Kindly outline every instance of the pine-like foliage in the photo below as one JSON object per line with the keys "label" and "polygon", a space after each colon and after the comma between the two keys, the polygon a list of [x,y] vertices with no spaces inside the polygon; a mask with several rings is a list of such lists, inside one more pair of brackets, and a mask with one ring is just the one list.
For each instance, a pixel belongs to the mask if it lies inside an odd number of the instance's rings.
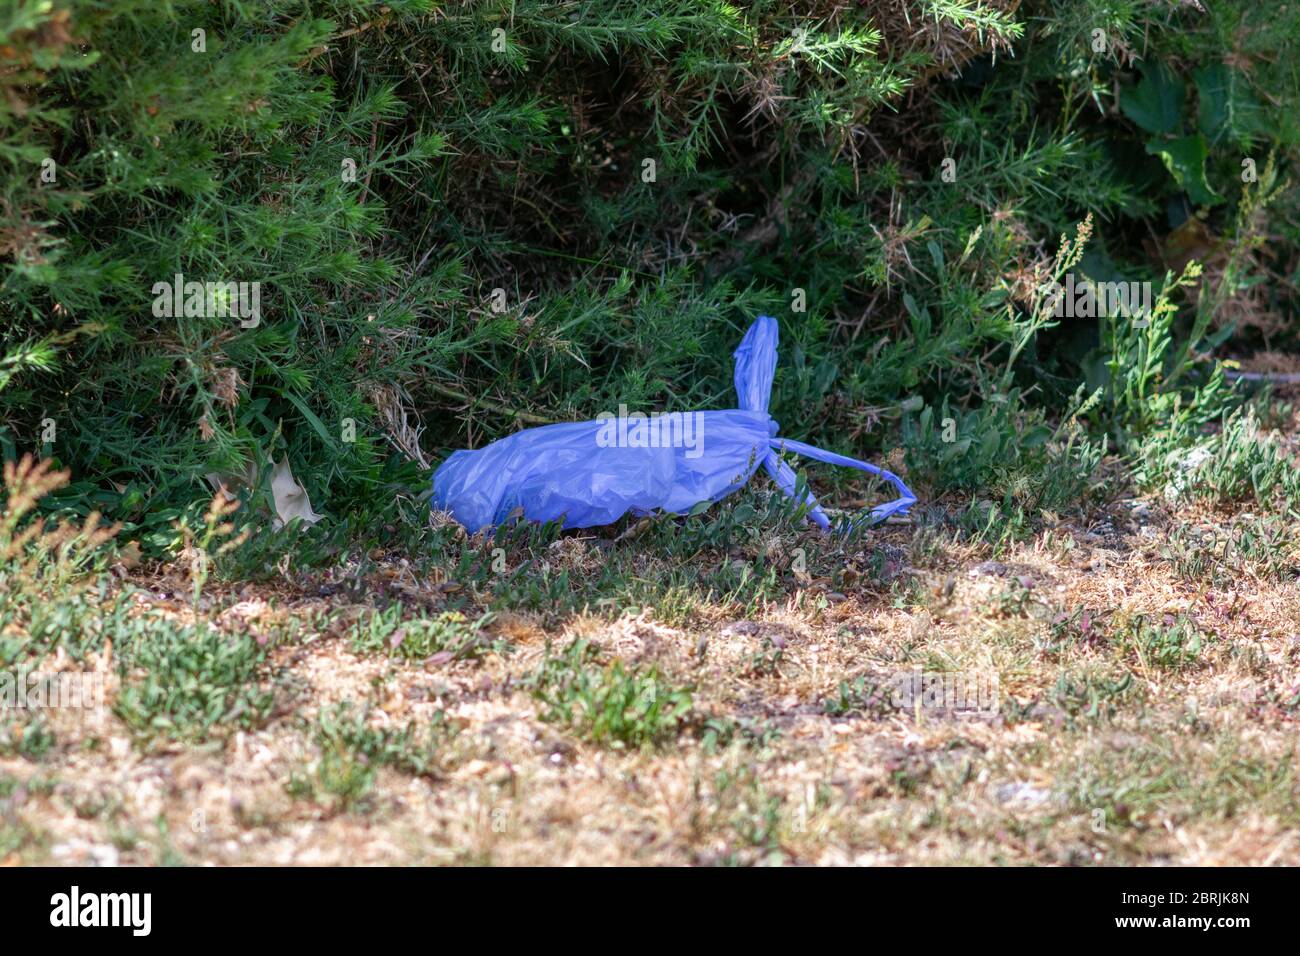
{"label": "pine-like foliage", "polygon": [[[1113,361],[1102,322],[1049,322],[1033,304],[1061,239],[1091,212],[1096,227],[1078,268],[1094,279],[1156,280],[1195,257],[1206,264],[1203,286],[1184,296],[1183,334],[1290,335],[1296,270],[1294,197],[1282,188],[1296,149],[1298,10],[1246,2],[934,0],[727,4],[710,0],[440,2],[436,0],[0,0],[0,441],[8,458],[36,449],[74,472],[66,501],[131,521],[197,493],[204,473],[234,474],[286,454],[315,502],[337,515],[415,481],[450,447],[479,444],[527,424],[593,416],[604,409],[704,407],[729,402],[730,348],[755,312],[779,316],[785,341],[773,406],[784,432],[864,454],[909,435],[918,449],[950,414],[969,432],[1031,433],[1066,411],[1079,383],[1105,388]],[[159,316],[157,287],[181,275],[187,281],[260,283],[256,322],[207,308]],[[967,457],[959,485],[980,484],[1009,452],[998,444],[985,466]],[[940,484],[951,476],[928,455],[914,464]]]}

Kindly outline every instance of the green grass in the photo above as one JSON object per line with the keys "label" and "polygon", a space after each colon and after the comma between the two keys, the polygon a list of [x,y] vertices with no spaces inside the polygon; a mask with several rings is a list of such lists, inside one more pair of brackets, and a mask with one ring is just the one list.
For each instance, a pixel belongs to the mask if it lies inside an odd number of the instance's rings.
{"label": "green grass", "polygon": [[1165,615],[1160,622],[1139,614],[1123,623],[1111,636],[1111,640],[1118,651],[1145,667],[1153,667],[1170,670],[1185,670],[1201,665],[1212,639],[1192,620],[1184,616]]}
{"label": "green grass", "polygon": [[113,711],[142,736],[159,735],[173,739],[202,740],[238,729],[255,729],[267,720],[275,704],[275,692],[267,685],[264,672],[265,650],[246,634],[232,634],[203,623],[181,626],[156,618],[136,618],[120,637],[116,648],[123,680]]}
{"label": "green grass", "polygon": [[1232,520],[1227,527],[1217,526],[1201,529],[1178,523],[1170,527],[1161,545],[1161,554],[1184,580],[1205,581],[1217,587],[1231,588],[1242,581],[1243,574],[1249,574],[1271,582],[1294,580],[1300,573],[1300,544],[1293,519],[1278,515],[1243,515]]}
{"label": "green grass", "polygon": [[822,709],[825,714],[832,717],[843,717],[867,715],[878,718],[898,709],[890,688],[872,681],[864,674],[852,680],[841,680],[834,695],[825,699],[822,704]]}
{"label": "green grass", "polygon": [[321,710],[313,729],[314,738],[324,751],[351,753],[370,765],[389,767],[413,776],[433,776],[437,775],[442,752],[455,732],[440,710],[421,727],[412,722],[399,727],[375,726],[366,710],[345,703]]}
{"label": "green grass", "polygon": [[356,708],[349,703],[342,703],[322,710],[307,730],[320,755],[308,769],[292,773],[286,784],[286,792],[296,799],[325,800],[338,809],[363,813],[374,810],[376,777],[380,769],[386,767],[411,776],[435,778],[441,773],[445,749],[455,730],[445,721],[440,711],[421,726],[413,722],[400,726],[378,726],[372,722],[369,708]]}
{"label": "green grass", "polygon": [[1300,507],[1300,484],[1291,455],[1280,446],[1277,436],[1262,431],[1252,409],[1245,407],[1229,412],[1210,434],[1202,435],[1182,423],[1156,435],[1142,447],[1146,461],[1139,473],[1140,480],[1149,487],[1162,491],[1168,499],[1202,501],[1219,506],[1242,503],[1285,510]]}
{"label": "green grass", "polygon": [[492,621],[492,614],[488,613],[471,622],[462,613],[450,611],[431,617],[403,617],[404,607],[395,603],[387,609],[369,613],[353,627],[350,643],[354,650],[363,653],[386,653],[408,660],[435,660],[445,662],[477,658],[492,649],[502,646],[483,633],[483,629]]}
{"label": "green grass", "polygon": [[549,654],[529,680],[532,694],[540,705],[540,719],[563,726],[594,743],[619,748],[634,748],[671,742],[693,708],[690,688],[673,686],[653,666],[646,668],[628,667],[619,659],[602,665],[599,651],[585,641],[576,640],[559,653]]}
{"label": "green grass", "polygon": [[1111,669],[1096,669],[1075,673],[1063,673],[1058,677],[1049,697],[1053,704],[1062,710],[1070,721],[1108,722],[1114,719],[1120,711],[1141,703],[1143,695],[1131,672],[1126,671],[1116,674]]}

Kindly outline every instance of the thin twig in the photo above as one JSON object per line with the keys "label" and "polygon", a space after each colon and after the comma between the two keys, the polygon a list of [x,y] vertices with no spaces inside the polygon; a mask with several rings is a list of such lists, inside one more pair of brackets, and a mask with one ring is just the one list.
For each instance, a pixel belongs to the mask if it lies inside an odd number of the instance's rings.
{"label": "thin twig", "polygon": [[1300,373],[1272,373],[1240,372],[1226,369],[1225,376],[1230,380],[1260,381],[1275,384],[1293,384],[1300,383]]}
{"label": "thin twig", "polygon": [[469,405],[477,405],[529,424],[542,425],[553,424],[551,420],[526,412],[511,408],[483,398],[474,399],[467,395],[449,387],[436,383],[429,383],[429,387],[434,391],[446,396],[463,402]]}

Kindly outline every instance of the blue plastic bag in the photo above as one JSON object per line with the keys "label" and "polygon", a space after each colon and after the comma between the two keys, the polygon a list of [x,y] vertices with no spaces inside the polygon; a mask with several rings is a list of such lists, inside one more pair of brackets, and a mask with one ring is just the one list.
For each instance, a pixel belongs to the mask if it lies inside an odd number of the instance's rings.
{"label": "blue plastic bag", "polygon": [[[642,515],[657,511],[686,513],[702,502],[716,502],[742,487],[762,465],[788,497],[796,494],[796,473],[778,456],[785,451],[832,464],[855,468],[891,481],[901,496],[871,511],[873,522],[907,511],[917,500],[900,478],[885,469],[777,436],[778,426],[767,410],[777,359],[778,328],[774,318],[759,315],[734,353],[738,409],[674,413],[603,415],[595,421],[556,424],[522,431],[480,449],[455,451],[434,473],[432,502],[473,533],[500,524],[518,507],[526,519],[540,522],[561,521],[568,529],[610,524],[626,514]],[[803,503],[809,506],[809,517],[825,530],[831,523],[811,494],[805,492]]]}

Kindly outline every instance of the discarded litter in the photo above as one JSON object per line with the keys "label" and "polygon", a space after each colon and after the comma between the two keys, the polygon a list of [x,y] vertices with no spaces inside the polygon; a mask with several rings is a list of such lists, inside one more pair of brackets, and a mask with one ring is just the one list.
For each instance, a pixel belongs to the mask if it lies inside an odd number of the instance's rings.
{"label": "discarded litter", "polygon": [[[525,430],[478,449],[455,451],[434,473],[432,502],[472,532],[500,524],[519,508],[526,519],[539,522],[562,521],[566,528],[581,528],[613,523],[627,513],[642,515],[657,511],[685,514],[703,502],[714,503],[744,486],[761,464],[787,496],[796,497],[796,472],[779,456],[784,452],[873,474],[892,483],[901,497],[871,510],[872,523],[907,511],[917,500],[901,479],[886,469],[776,435],[779,427],[767,412],[777,359],[778,328],[774,318],[759,315],[734,353],[738,409],[645,414],[605,414],[593,421],[556,424]],[[808,517],[824,530],[832,523],[806,489],[801,502],[809,507]]]}

